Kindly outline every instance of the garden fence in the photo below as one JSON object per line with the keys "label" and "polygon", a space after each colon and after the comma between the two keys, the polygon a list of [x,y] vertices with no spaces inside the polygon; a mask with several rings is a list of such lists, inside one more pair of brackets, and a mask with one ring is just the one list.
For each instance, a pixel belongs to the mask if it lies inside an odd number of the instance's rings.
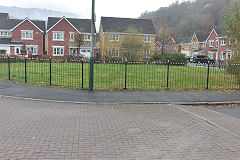
{"label": "garden fence", "polygon": [[[96,61],[94,64],[94,90],[121,90],[125,89],[132,90],[172,90],[176,91],[191,90],[203,90],[208,89],[215,90],[236,89],[240,89],[239,71],[240,67],[239,65],[221,64],[216,65],[214,64],[199,64],[187,63],[189,64],[154,62],[134,62],[112,61]],[[88,89],[89,85],[89,72],[90,66],[88,62],[85,62],[80,59],[71,59],[65,58],[59,59],[43,58],[29,59],[18,57],[10,58],[12,57],[0,57],[0,80],[8,80],[19,83],[24,83],[36,85],[49,85],[63,88],[84,89]]]}

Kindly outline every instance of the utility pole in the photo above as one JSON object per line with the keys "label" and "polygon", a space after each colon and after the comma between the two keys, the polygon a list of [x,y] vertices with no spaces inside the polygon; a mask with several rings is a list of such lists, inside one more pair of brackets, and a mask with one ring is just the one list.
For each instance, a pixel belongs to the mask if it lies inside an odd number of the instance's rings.
{"label": "utility pole", "polygon": [[93,91],[93,81],[94,75],[93,77],[94,65],[94,44],[95,46],[94,42],[95,38],[94,35],[95,31],[94,33],[95,29],[95,17],[96,19],[95,12],[95,0],[92,0],[92,11],[91,26],[91,51],[90,64],[90,68],[89,83],[89,90],[92,91]]}

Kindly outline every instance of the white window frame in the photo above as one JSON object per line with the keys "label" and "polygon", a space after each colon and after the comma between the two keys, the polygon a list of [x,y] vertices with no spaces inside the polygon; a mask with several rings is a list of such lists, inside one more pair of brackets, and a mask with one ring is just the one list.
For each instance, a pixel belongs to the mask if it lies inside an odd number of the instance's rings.
{"label": "white window frame", "polygon": [[0,32],[0,37],[12,37],[12,35],[10,31],[7,31],[3,30],[1,31]]}
{"label": "white window frame", "polygon": [[149,35],[144,35],[144,42],[146,43],[150,43],[151,41],[151,36]]}
{"label": "white window frame", "polygon": [[119,57],[119,49],[115,48],[112,48],[108,50],[109,52],[110,57],[115,58]]}
{"label": "white window frame", "polygon": [[118,37],[120,37],[119,34],[118,34],[112,33],[114,34],[110,34],[109,37],[109,41],[119,41],[120,38]]}
{"label": "white window frame", "polygon": [[214,40],[209,40],[209,48],[213,48],[214,46]]}
{"label": "white window frame", "polygon": [[213,56],[214,52],[209,52],[208,55],[210,59],[213,59]]}
{"label": "white window frame", "polygon": [[[53,34],[53,41],[64,41],[64,31],[54,31],[52,32]],[[60,36],[57,34],[62,34],[62,37]],[[59,36],[59,38],[57,37]],[[55,35],[56,35],[56,36],[55,37]]]}
{"label": "white window frame", "polygon": [[221,45],[224,46],[226,45],[226,41],[225,40],[221,40]]}
{"label": "white window frame", "polygon": [[[224,53],[222,52],[220,56],[220,59],[223,60],[224,60]],[[225,53],[225,55],[226,55],[226,54]]]}
{"label": "white window frame", "polygon": [[21,39],[24,40],[33,40],[33,30],[21,30]]}
{"label": "white window frame", "polygon": [[91,41],[91,34],[84,34],[84,41]]}
{"label": "white window frame", "polygon": [[219,45],[219,41],[217,39],[216,43],[216,47],[217,49]]}
{"label": "white window frame", "polygon": [[73,41],[75,37],[75,33],[73,32],[69,32],[69,40],[72,41]]}
{"label": "white window frame", "polygon": [[150,58],[151,52],[150,50],[145,50],[147,51],[143,50],[144,56],[144,58]]}
{"label": "white window frame", "polygon": [[[53,46],[53,56],[64,56],[64,46]],[[59,51],[59,55],[58,53]]]}
{"label": "white window frame", "polygon": [[38,45],[26,45],[26,48],[27,54],[30,54],[29,51],[32,51],[32,55],[38,55]]}

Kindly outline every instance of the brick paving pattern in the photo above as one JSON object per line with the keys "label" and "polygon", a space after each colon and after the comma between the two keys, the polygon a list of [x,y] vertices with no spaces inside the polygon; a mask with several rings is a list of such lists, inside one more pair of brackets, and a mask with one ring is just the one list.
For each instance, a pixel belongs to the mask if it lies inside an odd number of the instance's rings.
{"label": "brick paving pattern", "polygon": [[196,116],[170,105],[80,105],[63,103],[43,102],[0,98],[0,159],[61,159],[96,160],[200,160],[240,160],[240,140],[222,129],[210,124]]}

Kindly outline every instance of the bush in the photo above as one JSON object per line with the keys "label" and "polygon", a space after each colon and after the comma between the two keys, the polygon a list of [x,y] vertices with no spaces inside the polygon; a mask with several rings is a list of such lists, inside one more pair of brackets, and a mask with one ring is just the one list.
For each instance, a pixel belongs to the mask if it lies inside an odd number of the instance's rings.
{"label": "bush", "polygon": [[187,59],[184,54],[180,53],[166,53],[158,54],[160,53],[156,53],[152,56],[152,60],[155,61],[168,62],[168,59],[170,63],[182,63],[186,64],[187,63]]}

